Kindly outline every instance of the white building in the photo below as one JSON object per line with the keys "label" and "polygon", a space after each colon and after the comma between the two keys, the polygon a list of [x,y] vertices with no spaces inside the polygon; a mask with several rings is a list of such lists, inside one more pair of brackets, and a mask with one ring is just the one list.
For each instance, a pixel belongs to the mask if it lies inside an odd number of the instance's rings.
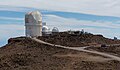
{"label": "white building", "polygon": [[42,36],[42,16],[40,12],[38,11],[34,11],[32,12],[26,13],[25,18],[25,29],[26,29],[25,33],[27,37],[31,37]]}
{"label": "white building", "polygon": [[59,31],[60,30],[56,27],[55,26],[52,30],[52,33],[58,33]]}
{"label": "white building", "polygon": [[49,29],[44,21],[42,28],[42,33],[43,35],[47,35],[49,31]]}
{"label": "white building", "polygon": [[42,32],[45,33],[47,33],[49,29],[44,21],[42,28]]}
{"label": "white building", "polygon": [[42,28],[42,35],[44,36],[48,36],[53,32],[51,32],[49,27],[48,29],[48,25],[47,27],[46,22],[45,22],[41,25],[43,25]]}

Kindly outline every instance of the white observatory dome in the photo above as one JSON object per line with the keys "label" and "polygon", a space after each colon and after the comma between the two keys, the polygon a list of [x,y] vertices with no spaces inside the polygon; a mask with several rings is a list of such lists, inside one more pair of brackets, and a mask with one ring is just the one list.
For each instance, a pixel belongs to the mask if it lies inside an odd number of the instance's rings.
{"label": "white observatory dome", "polygon": [[49,30],[49,29],[46,25],[42,27],[42,31],[43,33],[47,33]]}
{"label": "white observatory dome", "polygon": [[42,16],[40,12],[38,11],[31,11],[33,12],[29,12],[25,14],[25,19],[26,23],[32,23],[37,24],[35,23],[39,24],[41,21],[42,23]]}
{"label": "white observatory dome", "polygon": [[41,21],[42,20],[42,16],[40,12],[38,11],[33,11],[32,14],[35,20],[36,18],[37,21]]}
{"label": "white observatory dome", "polygon": [[55,26],[52,30],[53,34],[55,32],[59,32],[58,28],[56,27]]}

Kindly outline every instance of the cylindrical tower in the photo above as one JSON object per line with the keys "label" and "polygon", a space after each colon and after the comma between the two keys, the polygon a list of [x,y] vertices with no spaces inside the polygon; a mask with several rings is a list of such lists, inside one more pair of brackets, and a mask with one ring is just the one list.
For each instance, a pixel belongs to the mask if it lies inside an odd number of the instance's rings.
{"label": "cylindrical tower", "polygon": [[26,13],[25,18],[25,29],[26,29],[25,33],[27,37],[33,37],[42,36],[42,16],[40,12],[38,11],[32,11],[34,12],[30,12]]}

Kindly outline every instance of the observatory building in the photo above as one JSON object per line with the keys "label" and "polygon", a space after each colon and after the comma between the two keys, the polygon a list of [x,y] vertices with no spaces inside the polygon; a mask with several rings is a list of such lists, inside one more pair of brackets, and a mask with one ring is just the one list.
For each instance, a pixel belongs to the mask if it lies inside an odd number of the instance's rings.
{"label": "observatory building", "polygon": [[40,12],[38,11],[35,11],[27,13],[25,15],[25,31],[26,29],[25,33],[27,37],[33,37],[42,36],[42,16]]}
{"label": "observatory building", "polygon": [[44,36],[48,36],[54,33],[54,34],[59,32],[58,28],[56,27],[53,28],[51,32],[50,29],[47,27],[46,22],[42,22],[42,16],[40,12],[38,11],[31,11],[33,12],[29,12],[25,14],[25,33],[27,37],[33,37]]}
{"label": "observatory building", "polygon": [[42,31],[42,35],[45,36],[51,34],[50,29],[47,27],[46,22],[43,22]]}
{"label": "observatory building", "polygon": [[60,30],[56,27],[55,26],[52,30],[52,33],[58,33],[59,31]]}

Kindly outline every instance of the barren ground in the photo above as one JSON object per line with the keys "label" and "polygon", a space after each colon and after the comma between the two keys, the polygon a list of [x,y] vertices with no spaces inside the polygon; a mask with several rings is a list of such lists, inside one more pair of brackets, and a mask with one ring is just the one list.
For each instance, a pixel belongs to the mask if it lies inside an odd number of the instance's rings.
{"label": "barren ground", "polygon": [[38,43],[34,41],[33,42],[30,38],[26,38],[22,37],[24,38],[18,38],[10,39],[8,44],[0,49],[0,70],[119,70],[120,68],[120,62],[113,60],[112,60],[109,58],[108,58],[93,54],[82,52],[71,50],[60,48],[54,46],[50,46]]}
{"label": "barren ground", "polygon": [[54,35],[46,36],[38,37],[38,39],[45,41],[50,43],[55,44],[66,46],[75,47],[81,47],[91,45],[89,46],[93,45],[106,44],[120,44],[120,40],[115,40],[106,38],[101,35],[86,34],[75,35],[69,34],[65,32],[61,32],[59,33]]}

